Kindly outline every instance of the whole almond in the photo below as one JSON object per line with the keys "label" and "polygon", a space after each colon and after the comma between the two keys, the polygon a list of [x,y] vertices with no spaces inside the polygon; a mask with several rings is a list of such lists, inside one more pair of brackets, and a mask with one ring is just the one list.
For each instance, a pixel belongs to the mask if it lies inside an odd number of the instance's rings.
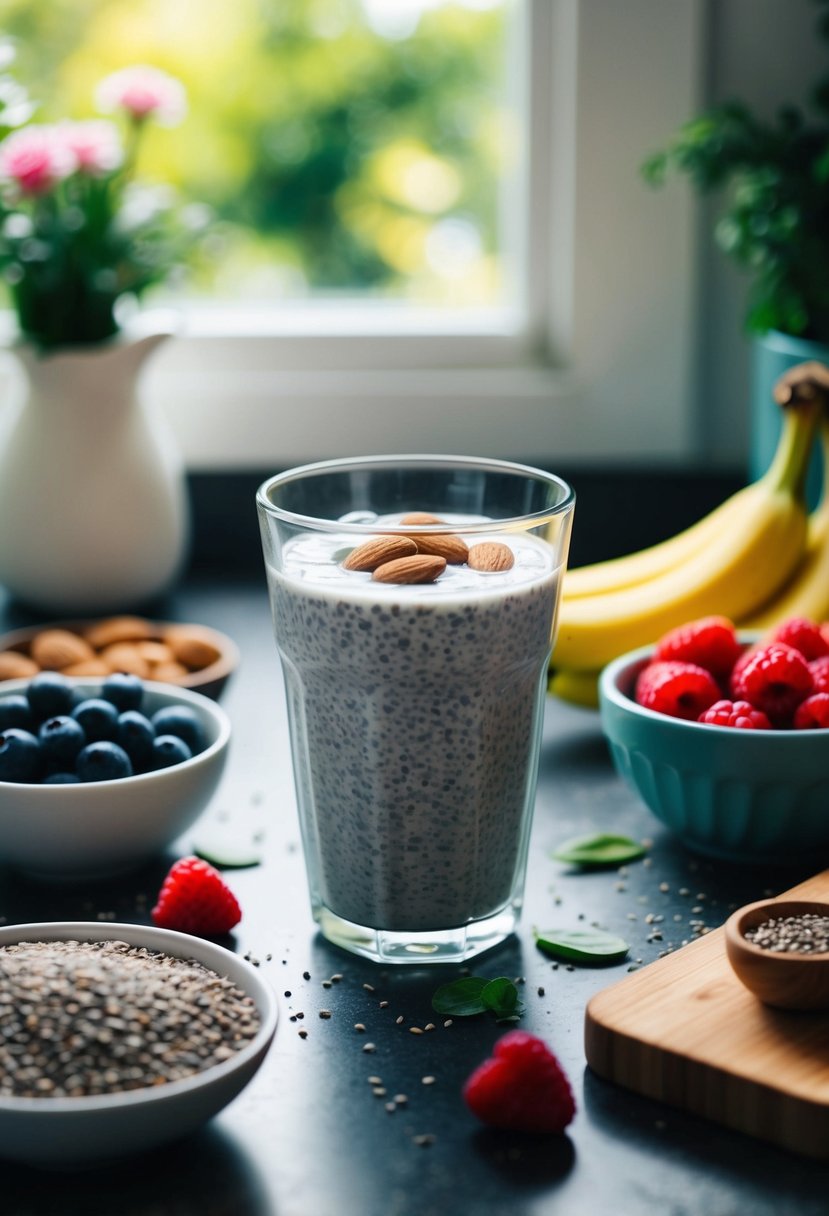
{"label": "whole almond", "polygon": [[154,666],[158,664],[174,661],[174,656],[171,648],[165,643],[158,641],[148,640],[144,641],[137,641],[135,645],[138,652],[150,665]]}
{"label": "whole almond", "polygon": [[383,535],[374,537],[352,550],[342,563],[344,569],[354,571],[374,571],[381,565],[397,559],[416,554],[417,546],[414,541],[404,536]]}
{"label": "whole almond", "polygon": [[416,554],[412,556],[403,557],[386,562],[375,569],[372,576],[373,580],[388,584],[416,584],[434,582],[443,572],[447,565],[445,558],[438,556]]}
{"label": "whole almond", "polygon": [[460,537],[449,534],[426,534],[415,537],[418,553],[443,557],[448,564],[462,564],[466,562],[468,557],[468,548],[466,544]]}
{"label": "whole almond", "polygon": [[20,678],[27,678],[37,674],[40,669],[38,664],[31,658],[16,651],[11,650],[0,653],[0,680]]}
{"label": "whole almond", "polygon": [[135,675],[143,679],[149,678],[150,666],[138,651],[134,643],[122,642],[105,647],[100,653],[100,657],[107,666],[111,672],[123,672]]}
{"label": "whole almond", "polygon": [[432,514],[425,512],[412,512],[405,515],[401,518],[400,523],[405,526],[426,526],[446,523],[444,520]]}
{"label": "whole almond", "polygon": [[68,676],[96,676],[105,677],[111,674],[111,670],[107,663],[98,656],[72,664],[62,670],[62,674]]}
{"label": "whole almond", "polygon": [[157,681],[168,683],[177,683],[189,675],[189,669],[180,663],[173,660],[167,662],[159,663],[152,668],[150,678]]}
{"label": "whole almond", "polygon": [[473,569],[486,572],[498,572],[510,569],[514,564],[514,555],[508,546],[499,542],[481,542],[470,547],[468,555],[468,565]]}
{"label": "whole almond", "polygon": [[151,638],[153,631],[149,621],[140,617],[123,615],[104,619],[87,627],[83,634],[91,646],[98,650],[119,642],[131,642]]}
{"label": "whole almond", "polygon": [[164,630],[164,640],[172,652],[173,659],[193,671],[202,669],[217,661],[221,656],[221,652],[212,637],[195,626],[185,625],[176,625]]}
{"label": "whole almond", "polygon": [[30,649],[33,660],[43,669],[59,671],[68,666],[94,657],[94,651],[88,642],[78,634],[64,629],[47,629],[38,633],[32,641]]}

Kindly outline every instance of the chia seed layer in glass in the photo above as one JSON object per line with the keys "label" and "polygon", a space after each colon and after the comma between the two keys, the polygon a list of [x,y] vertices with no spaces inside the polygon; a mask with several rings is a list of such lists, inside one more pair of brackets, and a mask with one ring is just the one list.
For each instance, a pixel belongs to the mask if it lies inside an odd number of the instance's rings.
{"label": "chia seed layer in glass", "polygon": [[370,575],[343,571],[333,555],[341,556],[343,537],[303,537],[283,554],[284,571],[268,570],[276,635],[285,673],[297,790],[313,902],[357,925],[396,932],[445,930],[490,916],[509,904],[523,861],[530,824],[540,724],[556,603],[558,571],[553,569],[551,549],[530,535],[510,533],[505,539],[517,558],[511,571],[494,573],[449,566],[435,585],[391,586],[371,582]]}

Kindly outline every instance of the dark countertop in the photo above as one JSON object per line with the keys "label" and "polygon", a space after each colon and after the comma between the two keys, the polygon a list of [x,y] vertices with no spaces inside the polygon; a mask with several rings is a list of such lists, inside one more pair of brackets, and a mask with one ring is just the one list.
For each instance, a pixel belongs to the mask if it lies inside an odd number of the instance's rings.
{"label": "dark countertop", "polygon": [[[222,786],[203,819],[246,839],[264,832],[264,864],[226,874],[245,911],[230,946],[255,958],[279,995],[280,1024],[266,1063],[243,1094],[205,1129],[179,1143],[116,1166],[65,1175],[3,1165],[0,1207],[5,1216],[439,1216],[530,1216],[564,1211],[569,1216],[734,1216],[817,1216],[829,1211],[829,1169],[617,1088],[594,1076],[584,1064],[584,1006],[592,994],[691,936],[692,907],[704,906],[706,923],[714,928],[737,905],[784,889],[812,873],[744,870],[695,858],[673,839],[614,775],[595,712],[548,702],[524,918],[517,937],[469,964],[476,975],[520,977],[526,1012],[519,1024],[549,1042],[572,1081],[579,1112],[564,1138],[524,1140],[482,1129],[461,1103],[461,1084],[505,1029],[482,1016],[445,1027],[429,1008],[434,988],[460,971],[456,966],[382,968],[333,948],[319,937],[310,918],[296,817],[282,685],[263,578],[257,570],[235,580],[191,577],[163,608],[167,618],[202,621],[233,635],[241,649],[242,662],[223,699],[235,732]],[[99,886],[50,888],[0,869],[0,915],[8,922],[103,918],[143,923],[168,865],[191,847],[191,832],[168,855],[141,872]],[[629,961],[599,969],[557,967],[533,945],[532,926],[575,928],[595,921],[631,942]],[[647,859],[618,872],[576,873],[550,858],[550,850],[564,838],[605,829],[653,840]],[[406,1093],[409,1102],[389,1115],[367,1081],[378,1074],[391,1094]],[[0,626],[25,623],[23,610],[0,603]],[[648,912],[661,916],[662,941],[652,941]],[[407,1027],[433,1021],[436,1031],[414,1036]],[[344,978],[327,990],[320,983],[335,972]],[[416,1140],[421,1134],[435,1139],[424,1148]]]}

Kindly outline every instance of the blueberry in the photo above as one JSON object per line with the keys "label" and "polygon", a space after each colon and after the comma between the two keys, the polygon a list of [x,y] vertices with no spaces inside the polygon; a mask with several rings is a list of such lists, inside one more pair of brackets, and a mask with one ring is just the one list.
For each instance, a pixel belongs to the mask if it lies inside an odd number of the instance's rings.
{"label": "blueberry", "polygon": [[35,727],[35,719],[27,698],[23,693],[18,694],[10,694],[0,700],[0,731],[13,727],[32,732]]}
{"label": "blueberry", "polygon": [[142,702],[144,687],[141,678],[132,674],[118,672],[109,676],[104,680],[101,691],[101,696],[115,706],[120,713],[129,710],[140,710]]}
{"label": "blueberry", "polygon": [[50,717],[69,714],[74,706],[74,690],[69,680],[58,672],[42,671],[32,678],[27,687],[27,698],[36,720],[41,722]]}
{"label": "blueberry", "polygon": [[134,710],[127,710],[117,718],[117,731],[116,740],[128,755],[135,769],[141,769],[150,766],[155,732],[151,722],[142,714]]}
{"label": "blueberry", "polygon": [[179,737],[167,734],[156,737],[153,743],[152,766],[155,770],[173,766],[191,758],[192,754],[191,750],[185,742]]}
{"label": "blueberry", "polygon": [[30,782],[36,780],[41,764],[41,748],[37,738],[29,732],[18,728],[10,728],[0,733],[0,780],[14,782]]}
{"label": "blueberry", "polygon": [[48,775],[44,778],[43,785],[47,784],[54,785],[79,783],[80,779],[75,773],[65,772],[55,772]]}
{"label": "blueberry", "polygon": [[185,705],[171,705],[158,710],[151,719],[157,736],[166,735],[174,735],[183,741],[194,756],[205,749],[207,741],[203,725],[196,711]]}
{"label": "blueberry", "polygon": [[118,711],[113,703],[102,698],[89,698],[84,700],[73,709],[72,716],[83,728],[88,742],[103,740],[116,740],[118,728]]}
{"label": "blueberry", "polygon": [[112,741],[99,741],[88,744],[77,756],[76,773],[81,781],[89,782],[113,780],[131,776],[133,771],[129,757],[122,747]]}
{"label": "blueberry", "polygon": [[48,718],[41,726],[38,735],[44,759],[53,766],[60,767],[71,766],[80,751],[87,743],[86,735],[81,725],[72,716],[61,715]]}

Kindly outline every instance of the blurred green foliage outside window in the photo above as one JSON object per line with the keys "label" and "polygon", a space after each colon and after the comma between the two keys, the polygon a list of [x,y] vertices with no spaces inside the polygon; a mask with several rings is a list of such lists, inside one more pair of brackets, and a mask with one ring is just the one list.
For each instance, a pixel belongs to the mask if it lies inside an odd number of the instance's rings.
{"label": "blurred green foliage outside window", "polygon": [[362,294],[428,306],[478,307],[500,303],[507,289],[501,207],[504,183],[516,172],[521,138],[508,97],[507,54],[511,19],[520,0],[4,0],[2,31],[16,40],[18,73],[38,104],[37,121],[91,117],[94,86],[106,74],[133,63],[150,63],[181,79],[187,90],[190,112],[182,126],[146,142],[141,174],[175,187],[185,199],[207,205],[215,220],[206,258],[185,292],[216,300],[263,304],[308,297]]}

